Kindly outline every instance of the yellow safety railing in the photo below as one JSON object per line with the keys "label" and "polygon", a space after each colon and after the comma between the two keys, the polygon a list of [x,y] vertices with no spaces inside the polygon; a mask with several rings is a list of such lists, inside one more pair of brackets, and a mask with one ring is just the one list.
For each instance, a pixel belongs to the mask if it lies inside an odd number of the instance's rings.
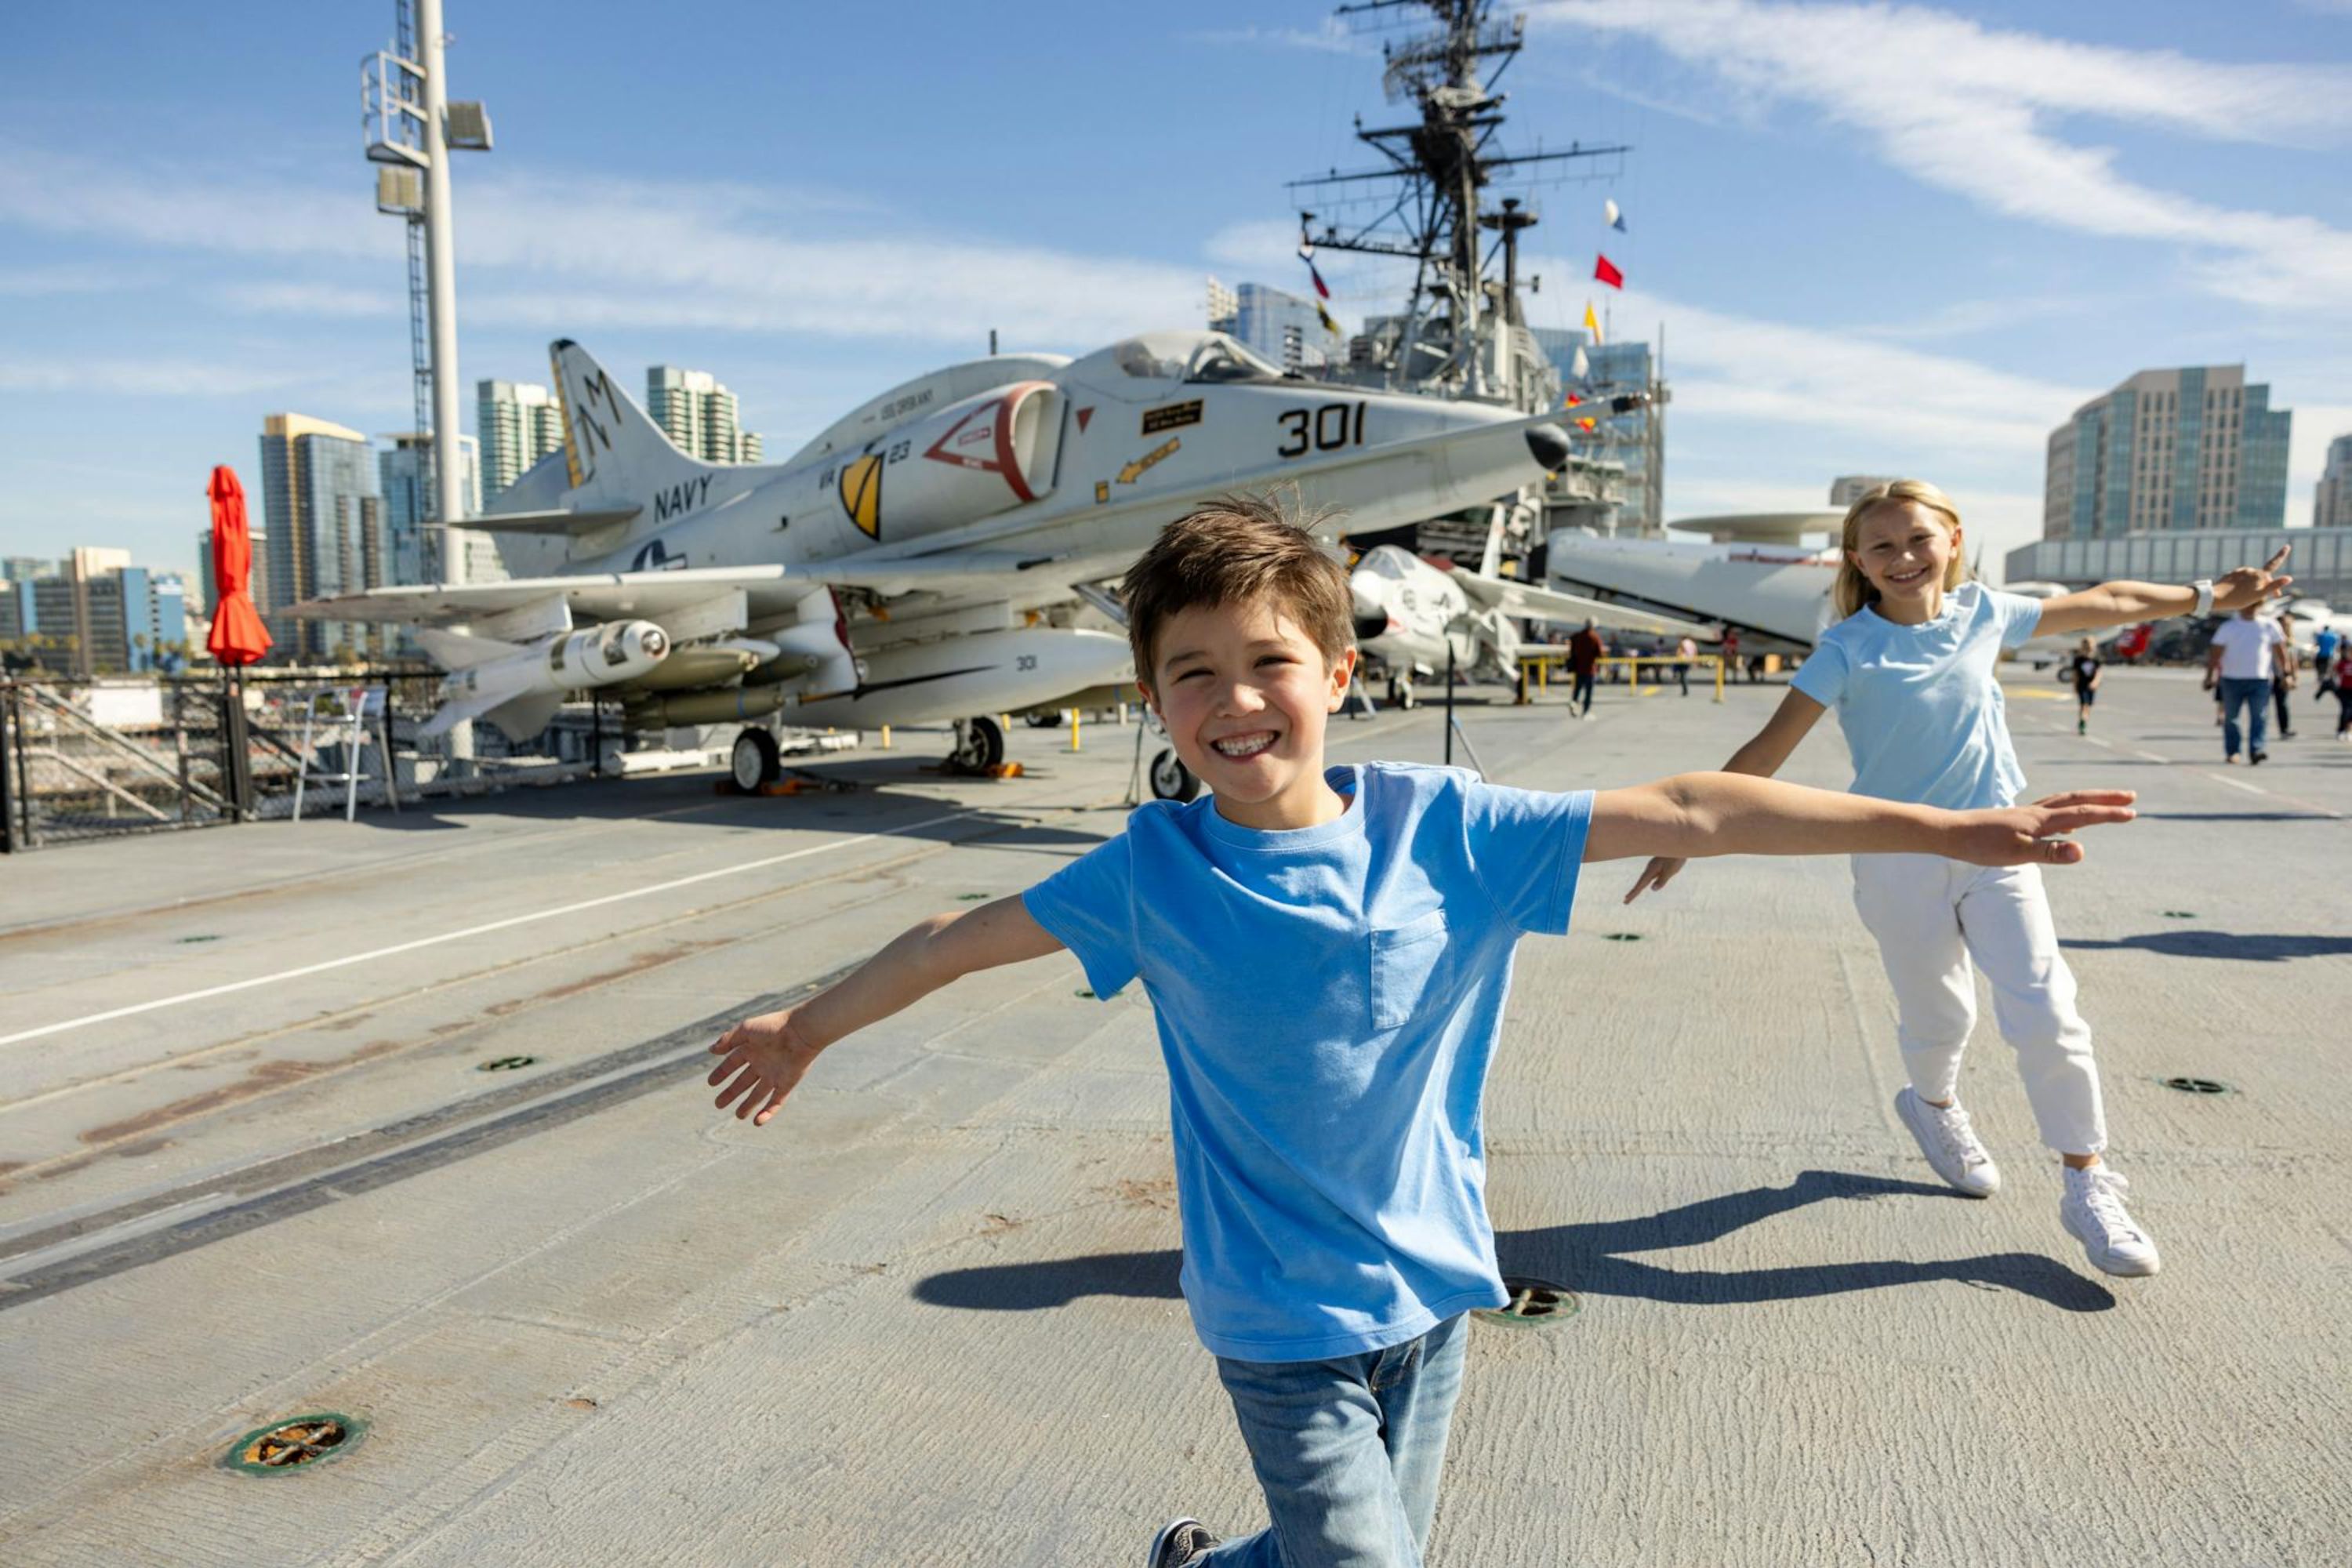
{"label": "yellow safety railing", "polygon": [[[1715,702],[1722,702],[1727,683],[1727,660],[1723,655],[1703,653],[1685,658],[1672,654],[1607,656],[1598,661],[1600,668],[1629,667],[1633,684],[1641,685],[1641,666],[1670,666],[1651,690],[1661,689],[1673,666],[1687,664],[1697,668],[1712,667]],[[1546,691],[1555,674],[1565,679],[1569,678],[1569,658],[1565,648],[1548,648],[1541,653],[1521,654],[1517,701],[1522,704],[1532,701],[1534,692]]]}

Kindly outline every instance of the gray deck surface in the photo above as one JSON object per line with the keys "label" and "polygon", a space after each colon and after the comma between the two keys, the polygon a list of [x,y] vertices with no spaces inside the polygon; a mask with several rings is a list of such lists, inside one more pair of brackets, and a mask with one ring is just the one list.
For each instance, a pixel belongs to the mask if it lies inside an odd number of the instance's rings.
{"label": "gray deck surface", "polygon": [[[699,1077],[715,1023],[839,969],[924,913],[1024,887],[1119,827],[1131,731],[1014,731],[1028,779],[962,784],[919,771],[936,734],[822,764],[873,789],[775,800],[717,796],[709,775],[520,793],[425,811],[146,838],[0,859],[0,1037],[86,1019],[0,1050],[0,1560],[29,1564],[1130,1564],[1173,1512],[1237,1531],[1262,1517],[1238,1436],[1180,1303],[1163,1077],[1140,996],[1094,1003],[1067,955],[975,978],[838,1047],[765,1131],[715,1116]],[[1963,1089],[2009,1180],[1989,1204],[1937,1186],[1887,1107],[1899,1078],[1888,992],[1836,859],[1696,864],[1664,897],[1621,907],[1633,864],[1587,868],[1570,936],[1526,943],[1488,1109],[1502,1262],[1581,1291],[1583,1312],[1557,1331],[1476,1328],[1432,1554],[1434,1564],[2338,1564],[2352,1560],[2352,756],[2309,701],[2265,768],[2223,770],[2208,706],[2185,675],[2116,673],[2086,742],[2054,683],[2019,672],[2011,721],[2034,787],[2135,786],[2147,816],[2050,880],[2105,1069],[2116,1161],[2166,1257],[2158,1279],[2108,1281],[2068,1239],[2007,1051],[1984,1024]],[[1718,764],[1782,694],[1736,686],[1726,703],[1608,690],[1597,722],[1567,722],[1559,705],[1465,707],[1466,728],[1498,781],[1563,790]],[[218,1468],[233,1437],[270,1419],[318,1410],[369,1423],[355,1448],[306,1472],[256,1479]],[[1441,730],[1430,710],[1335,727],[1335,757],[1434,760]],[[1842,784],[1843,748],[1825,723],[1785,776]],[[2179,1073],[2227,1080],[2218,1098],[2162,1088]]]}

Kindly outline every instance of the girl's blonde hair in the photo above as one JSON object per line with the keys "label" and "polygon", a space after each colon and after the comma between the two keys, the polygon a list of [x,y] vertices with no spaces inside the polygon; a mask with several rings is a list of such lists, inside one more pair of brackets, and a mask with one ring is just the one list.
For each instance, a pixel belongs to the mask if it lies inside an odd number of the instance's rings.
{"label": "girl's blonde hair", "polygon": [[[1950,532],[1958,533],[1962,523],[1955,503],[1941,489],[1925,480],[1905,479],[1872,486],[1851,505],[1843,521],[1840,562],[1832,596],[1839,617],[1851,616],[1880,595],[1854,563],[1861,520],[1873,509],[1886,502],[1911,502],[1941,516]],[[1943,586],[1948,592],[1968,580],[1969,573],[1964,559],[1956,552],[1947,570]]]}

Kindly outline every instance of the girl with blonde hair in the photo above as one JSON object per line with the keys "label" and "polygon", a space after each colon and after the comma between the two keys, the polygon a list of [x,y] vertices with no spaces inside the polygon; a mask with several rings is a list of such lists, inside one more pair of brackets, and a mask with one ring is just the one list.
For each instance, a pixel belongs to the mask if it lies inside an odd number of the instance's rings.
{"label": "girl with blonde hair", "polygon": [[[1962,520],[1949,496],[1921,479],[1873,486],[1844,514],[1833,601],[1840,618],[1824,631],[1773,718],[1725,764],[1725,771],[1771,777],[1826,710],[1836,707],[1855,770],[1853,792],[1957,810],[2011,805],[2025,784],[2007,730],[1996,667],[2000,651],[2039,636],[2084,632],[2162,616],[2233,610],[2283,595],[2292,578],[2273,575],[2287,554],[2183,588],[2122,581],[2043,600],[1994,591],[1966,578]],[[2060,1219],[2095,1267],[2115,1275],[2154,1275],[2160,1266],[2156,1244],[2123,1206],[2126,1181],[2102,1162],[2106,1135],[2089,1029],[2075,1008],[2075,983],[2060,952],[2037,865],[1987,870],[1934,855],[1874,854],[1853,857],[1855,905],[1876,940],[1897,1002],[1898,1040],[1909,1079],[1894,1106],[1937,1173],[1964,1194],[1989,1198],[2000,1184],[1998,1170],[1956,1098],[1960,1058],[1976,1017],[1974,969],[1981,966],[1994,991],[1996,1023],[2015,1054],[2042,1139],[2064,1165]],[[1650,861],[1625,900],[1666,885],[1684,862],[1663,857]],[[2073,792],[2040,805],[2128,805],[2130,792]]]}

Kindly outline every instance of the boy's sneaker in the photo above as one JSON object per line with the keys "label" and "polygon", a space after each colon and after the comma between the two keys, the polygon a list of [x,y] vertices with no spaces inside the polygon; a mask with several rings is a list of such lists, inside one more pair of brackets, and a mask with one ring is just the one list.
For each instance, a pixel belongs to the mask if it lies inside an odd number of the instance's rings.
{"label": "boy's sneaker", "polygon": [[1990,1197],[2000,1187],[1999,1170],[1973,1131],[1967,1112],[1956,1104],[1943,1109],[1927,1102],[1906,1085],[1893,1101],[1897,1114],[1911,1131],[1932,1168],[1950,1185],[1969,1197]]}
{"label": "boy's sneaker", "polygon": [[1179,1518],[1165,1525],[1154,1537],[1145,1568],[1184,1568],[1202,1558],[1220,1542],[1195,1519]]}
{"label": "boy's sneaker", "polygon": [[2160,1260],[2154,1242],[2126,1211],[2121,1197],[2129,1186],[2126,1179],[2102,1163],[2086,1169],[2064,1168],[2064,1192],[2059,1211],[2063,1226],[2084,1245],[2089,1262],[2109,1275],[2130,1277],[2153,1276],[2160,1270]]}

